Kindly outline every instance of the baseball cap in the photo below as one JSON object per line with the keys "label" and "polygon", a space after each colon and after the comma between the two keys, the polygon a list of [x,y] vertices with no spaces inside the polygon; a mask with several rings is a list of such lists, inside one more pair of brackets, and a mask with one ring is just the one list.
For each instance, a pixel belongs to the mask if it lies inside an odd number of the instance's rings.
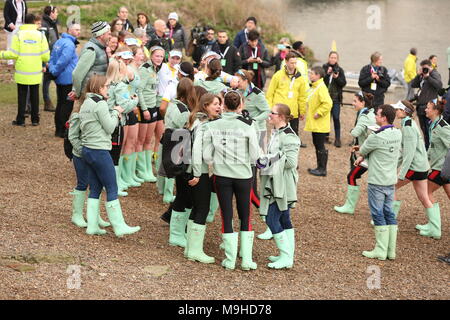
{"label": "baseball cap", "polygon": [[172,57],[177,57],[182,58],[182,52],[181,52],[177,50],[173,50],[169,52],[169,56]]}

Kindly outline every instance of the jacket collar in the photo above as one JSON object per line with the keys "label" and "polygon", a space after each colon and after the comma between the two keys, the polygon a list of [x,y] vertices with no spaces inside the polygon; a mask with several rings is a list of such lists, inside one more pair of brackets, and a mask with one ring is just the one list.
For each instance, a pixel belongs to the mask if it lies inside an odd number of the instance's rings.
{"label": "jacket collar", "polygon": [[229,119],[235,119],[239,117],[240,115],[238,113],[230,111],[231,112],[226,112],[222,113],[222,118],[226,120]]}
{"label": "jacket collar", "polygon": [[321,79],[320,79],[317,81],[312,83],[312,87],[315,88],[319,86],[320,84],[324,83],[324,81],[322,77]]}
{"label": "jacket collar", "polygon": [[95,44],[100,47],[100,48],[104,50],[105,48],[106,50],[106,46],[99,41],[99,40],[95,38],[91,38],[90,41],[91,42]]}
{"label": "jacket collar", "polygon": [[25,24],[21,26],[20,26],[19,30],[37,30],[37,26],[34,24]]}
{"label": "jacket collar", "polygon": [[63,33],[61,36],[61,38],[66,38],[72,40],[75,44],[77,41],[77,39],[73,36],[67,33]]}

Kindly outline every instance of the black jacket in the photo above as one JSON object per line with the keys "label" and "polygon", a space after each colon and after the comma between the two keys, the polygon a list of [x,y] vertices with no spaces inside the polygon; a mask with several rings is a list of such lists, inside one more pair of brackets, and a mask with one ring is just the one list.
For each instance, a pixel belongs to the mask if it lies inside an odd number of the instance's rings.
{"label": "black jacket", "polygon": [[[3,14],[4,14],[5,24],[4,29],[10,32],[12,32],[12,30],[8,27],[10,23],[16,24],[17,16],[17,11],[15,5],[15,0],[6,0],[4,7]],[[25,17],[28,12],[28,10],[27,5],[25,0],[22,1],[22,7],[23,11],[22,18],[24,24]]]}
{"label": "black jacket", "polygon": [[159,37],[156,33],[154,29],[153,28],[149,35],[149,40],[146,45],[146,47],[150,50],[151,47],[156,46],[161,46],[166,52],[166,57],[170,50],[171,50],[170,41],[168,38],[163,37]]}
{"label": "black jacket", "polygon": [[[387,68],[383,66],[379,67],[378,73],[380,77],[380,81],[375,81],[372,77],[372,65],[368,64],[361,69],[358,84],[363,92],[370,93],[374,95],[373,107],[377,107],[384,104],[385,93],[388,89],[391,83]],[[376,90],[372,90],[371,87],[372,82],[376,82]]]}
{"label": "black jacket", "polygon": [[[226,53],[224,59],[226,60],[226,64],[223,68],[223,71],[229,74],[233,75],[240,69],[241,65],[241,59],[238,52],[237,48],[228,41],[227,42],[224,46],[221,46],[217,41],[217,46],[214,46],[214,51],[218,53],[220,55],[224,54],[226,50]],[[228,52],[227,50],[228,47]],[[222,51],[223,48],[223,53]]]}
{"label": "black jacket", "polygon": [[[334,73],[328,74],[328,68],[333,65],[331,65],[327,63],[323,65],[323,70],[324,68],[325,74],[324,81],[327,86],[329,90],[330,95],[334,103],[342,103],[343,99],[343,89],[346,85],[347,84],[345,74],[345,72],[338,64],[336,65],[338,69],[339,75],[336,79],[332,77],[332,75]],[[330,78],[332,79],[330,84]]]}
{"label": "black jacket", "polygon": [[220,50],[216,41],[215,42],[202,45],[194,45],[194,49],[192,54],[192,58],[194,61],[194,67],[198,67],[200,65],[201,59],[202,56],[209,51],[212,51],[217,52]]}
{"label": "black jacket", "polygon": [[40,30],[44,32],[47,39],[49,45],[49,49],[52,50],[54,43],[60,38],[57,25],[57,21],[52,20],[49,16],[44,14],[42,18],[42,25]]}
{"label": "black jacket", "polygon": [[446,101],[446,103],[443,115],[444,119],[447,123],[450,123],[450,90],[448,89],[445,97]]}
{"label": "black jacket", "polygon": [[417,75],[411,82],[412,88],[421,88],[418,98],[417,103],[417,113],[423,115],[425,114],[424,111],[428,102],[438,97],[438,92],[442,87],[443,85],[441,80],[441,76],[437,70],[433,69],[430,74],[428,78],[424,80],[424,79],[421,75]]}
{"label": "black jacket", "polygon": [[134,28],[131,22],[127,19],[124,24],[123,26],[123,30],[127,31],[131,33],[135,32],[134,31]]}
{"label": "black jacket", "polygon": [[248,63],[247,59],[251,58],[251,50],[249,45],[246,43],[239,48],[239,53],[241,58],[242,64],[242,68],[244,69],[253,71],[256,74],[252,81],[255,86],[262,90],[263,90],[265,85],[266,79],[265,69],[271,67],[272,63],[267,50],[263,45],[258,44],[258,48],[262,51],[257,55],[261,57],[262,62],[259,66],[258,73],[253,68],[253,63]]}

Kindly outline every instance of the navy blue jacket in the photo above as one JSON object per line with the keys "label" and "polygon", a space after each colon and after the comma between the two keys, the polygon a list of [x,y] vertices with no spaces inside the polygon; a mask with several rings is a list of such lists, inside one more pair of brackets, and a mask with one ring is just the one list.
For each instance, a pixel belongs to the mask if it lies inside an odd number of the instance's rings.
{"label": "navy blue jacket", "polygon": [[76,38],[66,33],[63,33],[60,39],[55,42],[51,55],[49,63],[49,70],[56,78],[55,82],[59,85],[68,85],[72,84],[72,73],[76,66],[78,61],[78,57],[76,53],[76,46],[78,42]]}

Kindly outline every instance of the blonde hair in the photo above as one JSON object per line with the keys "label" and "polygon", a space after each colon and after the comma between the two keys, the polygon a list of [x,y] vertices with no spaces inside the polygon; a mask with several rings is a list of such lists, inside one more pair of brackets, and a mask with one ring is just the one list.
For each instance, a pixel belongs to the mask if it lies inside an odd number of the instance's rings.
{"label": "blonde hair", "polygon": [[86,92],[88,93],[101,94],[100,92],[101,88],[107,85],[107,79],[104,75],[100,75],[94,74],[94,75],[90,77],[86,85]]}
{"label": "blonde hair", "polygon": [[122,68],[126,69],[126,66],[124,62],[120,60],[115,59],[111,59],[109,63],[106,75],[107,81],[107,85],[109,85],[112,83],[117,83],[124,80],[126,76],[126,71],[125,73],[121,73]]}

